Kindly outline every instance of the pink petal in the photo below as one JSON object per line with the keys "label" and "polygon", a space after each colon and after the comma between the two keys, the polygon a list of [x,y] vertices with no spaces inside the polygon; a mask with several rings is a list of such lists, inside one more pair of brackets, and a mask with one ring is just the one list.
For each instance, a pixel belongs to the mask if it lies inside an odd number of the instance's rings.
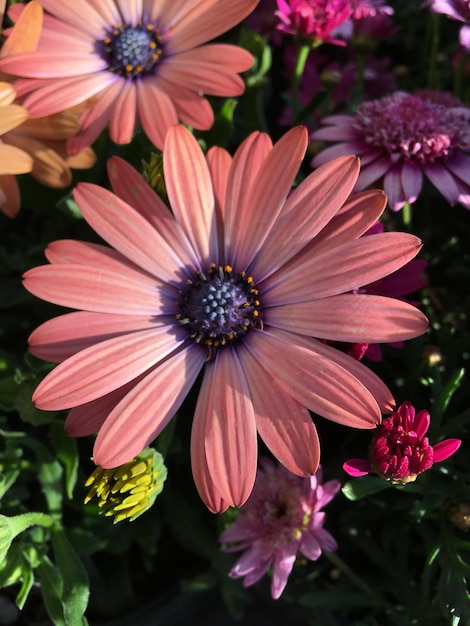
{"label": "pink petal", "polygon": [[[287,200],[277,220],[268,234],[263,244],[260,254],[255,260],[250,270],[256,278],[258,282],[279,268],[316,237],[319,232],[325,227],[348,197],[355,183],[358,174],[359,162],[353,157],[341,157],[336,160],[323,165],[315,171],[293,191]],[[289,233],[289,245],[285,245],[286,233]],[[266,193],[266,197],[270,199],[270,193]]]}
{"label": "pink petal", "polygon": [[94,8],[85,0],[76,0],[72,3],[66,2],[61,3],[56,0],[41,0],[41,3],[45,9],[61,20],[68,24],[75,26],[79,26],[79,28],[91,36],[95,38],[101,34],[102,30],[109,26],[100,14],[100,12]]}
{"label": "pink petal", "polygon": [[293,568],[295,562],[298,545],[294,540],[285,545],[282,549],[275,552],[271,585],[271,594],[273,599],[278,599],[281,595],[287,583],[288,578]]}
{"label": "pink petal", "polygon": [[218,253],[219,243],[217,237],[218,230],[217,217],[214,207],[214,196],[209,168],[201,149],[193,135],[182,126],[174,126],[168,131],[163,156],[166,186],[169,200],[177,220],[182,226],[201,260],[208,266],[211,262],[218,263]]}
{"label": "pink petal", "polygon": [[322,553],[322,549],[318,541],[314,535],[310,533],[305,533],[302,539],[299,547],[299,551],[308,559],[314,561],[320,557]]}
{"label": "pink petal", "polygon": [[204,390],[202,403],[197,403],[194,420],[205,422],[204,437],[206,458],[210,476],[221,497],[232,506],[241,506],[248,498],[252,490],[256,474],[257,458],[257,443],[255,415],[246,379],[235,349],[227,347],[217,353],[215,361],[207,364],[202,386]]}
{"label": "pink petal", "polygon": [[232,162],[232,158],[226,150],[218,147],[213,147],[207,153],[206,158],[213,186],[215,204],[214,208],[216,215],[216,221],[218,230],[217,234],[217,238],[219,245],[219,259],[224,259],[223,241],[224,225],[225,202],[229,173]]}
{"label": "pink petal", "polygon": [[165,79],[161,76],[158,76],[158,84],[165,93],[169,96],[176,111],[177,116],[180,121],[187,125],[200,130],[206,130],[212,128],[214,121],[214,112],[207,99],[203,97],[200,93],[190,90],[178,84]]}
{"label": "pink petal", "polygon": [[417,414],[412,425],[411,424],[411,429],[415,431],[417,435],[420,439],[424,438],[425,434],[426,434],[429,428],[431,419],[429,412],[425,410],[420,410]]}
{"label": "pink petal", "polygon": [[24,276],[24,285],[26,289],[38,297],[55,304],[72,308],[105,313],[148,315],[158,315],[164,313],[170,313],[175,310],[176,304],[171,302],[165,294],[160,291],[154,282],[153,286],[145,275],[139,280],[104,269],[99,269],[78,265],[59,265],[42,266],[31,269]]}
{"label": "pink petal", "polygon": [[93,313],[79,311],[60,316],[47,321],[34,330],[29,339],[29,351],[37,357],[52,362],[61,362],[78,352],[97,343],[113,337],[144,329],[149,329],[159,325],[151,316],[125,315],[116,315]]}
{"label": "pink petal", "polygon": [[109,129],[111,140],[118,144],[125,144],[130,143],[131,139],[136,127],[137,99],[137,89],[134,81],[127,81],[123,86],[113,104],[111,112]]}
{"label": "pink petal", "polygon": [[290,331],[318,338],[350,343],[380,343],[410,339],[424,333],[428,328],[428,320],[416,307],[397,299],[365,294],[343,294],[322,299],[268,308],[265,314],[265,321],[271,325]]}
{"label": "pink petal", "polygon": [[327,250],[362,236],[369,228],[382,214],[387,202],[387,198],[383,192],[378,190],[366,190],[352,195],[333,218],[321,231],[316,237],[312,244],[305,249],[305,254],[314,250],[316,254],[320,254]]}
{"label": "pink petal", "polygon": [[266,374],[260,369],[257,362],[243,346],[239,346],[237,351],[248,382],[255,412],[256,424],[259,435],[276,459],[290,471],[298,476],[306,476],[314,474],[318,466],[320,455],[320,446],[315,426],[307,409],[266,378]]}
{"label": "pink petal", "polygon": [[162,431],[177,411],[196,379],[204,363],[206,352],[192,343],[190,346],[173,354],[136,385],[111,412],[98,434],[94,448],[94,462],[106,468],[117,467],[138,454]]}
{"label": "pink petal", "polygon": [[[297,344],[315,352],[335,363],[340,367],[347,370],[367,388],[375,399],[383,413],[389,413],[395,409],[395,401],[391,392],[380,378],[361,362],[342,351],[332,347],[321,341],[304,336],[296,335],[295,340]],[[272,328],[269,331],[277,336],[284,337],[287,341],[292,341],[292,333]]]}
{"label": "pink petal", "polygon": [[307,130],[303,127],[298,127],[290,130],[278,141],[267,155],[261,165],[257,175],[256,182],[251,189],[249,201],[239,205],[237,213],[237,220],[232,229],[232,239],[231,260],[235,267],[246,269],[257,253],[261,249],[263,242],[283,207],[285,201],[302,162],[307,145]]}
{"label": "pink petal", "polygon": [[378,405],[368,389],[350,372],[322,355],[295,343],[295,336],[289,341],[268,331],[252,330],[245,344],[260,366],[275,380],[277,385],[299,402],[316,413],[335,422],[358,428],[372,428],[380,421],[381,417]]}
{"label": "pink petal", "polygon": [[433,448],[434,454],[433,458],[433,462],[440,462],[448,458],[458,450],[462,442],[458,439],[448,439],[434,445]]}
{"label": "pink petal", "polygon": [[356,477],[361,477],[369,474],[372,470],[370,462],[364,459],[357,458],[353,458],[344,463],[342,467],[345,472],[351,476]]}
{"label": "pink petal", "polygon": [[60,55],[44,52],[37,51],[33,52],[26,52],[2,59],[1,66],[3,72],[30,78],[47,78],[45,79],[68,78],[74,76],[81,76],[99,72],[107,68],[107,62],[98,55],[85,55],[81,53],[67,52],[61,51]]}
{"label": "pink petal", "polygon": [[449,171],[442,165],[436,161],[435,162],[427,164],[423,166],[424,172],[433,184],[444,197],[451,206],[452,206],[458,202],[459,192],[455,179]]}
{"label": "pink petal", "polygon": [[157,194],[135,169],[120,157],[111,157],[108,161],[108,174],[114,192],[143,216],[160,234],[181,260],[184,266],[189,266],[199,267],[200,261],[196,255],[183,230],[176,220],[171,212]]}
{"label": "pink petal", "polygon": [[87,183],[80,183],[75,190],[74,197],[84,217],[93,229],[105,239],[112,246],[139,266],[164,281],[180,284],[187,276],[183,274],[184,268],[182,261],[161,236],[144,218],[126,203],[106,189]]}
{"label": "pink petal", "polygon": [[317,256],[313,254],[306,257],[295,258],[262,283],[263,306],[274,306],[321,298],[346,292],[371,283],[393,272],[410,260],[419,252],[422,244],[418,238],[410,234],[390,232],[391,233],[381,233],[344,243]]}
{"label": "pink petal", "polygon": [[401,184],[404,196],[407,200],[408,203],[412,204],[418,197],[422,188],[422,179],[423,179],[421,167],[416,163],[409,161],[404,161],[401,171]]}
{"label": "pink petal", "polygon": [[56,410],[73,407],[95,399],[112,391],[132,380],[172,353],[186,340],[187,336],[183,329],[176,328],[170,333],[168,326],[163,326],[137,331],[129,334],[108,339],[83,350],[58,365],[39,385],[34,392],[33,399],[37,407],[46,410]]}
{"label": "pink petal", "polygon": [[357,191],[365,189],[382,178],[388,171],[392,165],[389,157],[381,157],[377,154],[371,153],[374,154],[374,159],[371,158],[367,163],[363,163],[364,159],[361,159],[362,166],[356,186]]}
{"label": "pink petal", "polygon": [[224,237],[225,255],[225,262],[233,258],[232,247],[233,238],[239,227],[238,222],[240,212],[248,215],[252,196],[252,188],[256,183],[261,164],[272,149],[272,144],[268,135],[264,133],[253,132],[245,139],[235,153],[227,182],[227,193],[225,203]]}
{"label": "pink petal", "polygon": [[256,6],[259,0],[219,0],[213,10],[214,2],[205,2],[207,7],[204,11],[194,12],[187,11],[185,17],[179,17],[177,26],[168,43],[171,52],[189,50],[219,36],[232,28],[243,20]]}
{"label": "pink petal", "polygon": [[178,116],[176,112],[174,104],[168,94],[158,87],[154,79],[149,78],[137,81],[137,103],[139,116],[144,130],[151,142],[162,151],[164,144],[166,134],[169,128],[178,122]]}

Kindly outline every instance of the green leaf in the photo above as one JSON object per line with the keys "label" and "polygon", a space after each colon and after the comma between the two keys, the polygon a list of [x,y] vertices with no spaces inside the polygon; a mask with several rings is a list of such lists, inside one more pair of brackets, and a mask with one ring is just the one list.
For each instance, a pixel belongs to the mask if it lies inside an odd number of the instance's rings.
{"label": "green leaf", "polygon": [[65,619],[67,626],[81,626],[83,623],[83,617],[88,604],[89,594],[89,586],[86,572],[80,560],[71,545],[62,529],[56,529],[52,535],[52,543],[54,551],[55,561],[62,578],[63,583],[62,594],[62,600]]}
{"label": "green leaf", "polygon": [[32,395],[34,390],[37,385],[37,380],[23,379],[17,387],[17,393],[15,401],[15,408],[19,413],[22,420],[27,423],[34,425],[48,424],[55,419],[56,413],[52,412],[41,411],[35,407],[32,401]]}
{"label": "green leaf", "polygon": [[51,436],[52,442],[59,458],[63,464],[65,471],[65,486],[67,497],[72,500],[74,490],[77,480],[77,474],[79,463],[78,451],[76,439],[70,437],[66,434],[62,424],[51,424]]}
{"label": "green leaf", "polygon": [[14,539],[21,533],[32,526],[40,524],[39,525],[49,527],[52,523],[52,519],[47,515],[40,513],[31,512],[11,517],[0,515],[0,563],[2,563],[6,556]]}
{"label": "green leaf", "polygon": [[376,476],[366,476],[348,482],[343,486],[342,491],[345,496],[350,500],[355,501],[392,487],[392,484]]}
{"label": "green leaf", "polygon": [[38,579],[41,585],[41,591],[46,609],[55,626],[68,626],[65,620],[64,611],[62,601],[63,583],[58,568],[54,566],[47,556],[44,556],[36,571]]}

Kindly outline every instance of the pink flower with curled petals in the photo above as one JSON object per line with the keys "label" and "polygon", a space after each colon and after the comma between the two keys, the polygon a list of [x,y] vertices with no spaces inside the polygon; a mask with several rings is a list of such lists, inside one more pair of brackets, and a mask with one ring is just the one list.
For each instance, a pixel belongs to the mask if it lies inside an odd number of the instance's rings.
{"label": "pink flower with curled petals", "polygon": [[213,512],[244,503],[252,491],[257,466],[257,431],[274,456],[296,475],[314,475],[319,461],[319,445],[315,427],[306,407],[334,422],[361,428],[373,428],[394,405],[388,388],[365,365],[324,344],[320,339],[375,342],[401,340],[424,333],[428,321],[417,309],[398,300],[346,292],[390,274],[417,254],[422,243],[411,234],[389,233],[360,237],[385,208],[385,197],[379,190],[348,197],[360,171],[358,159],[349,155],[317,169],[291,193],[291,188],[307,148],[308,134],[305,128],[293,128],[273,146],[267,134],[253,133],[243,142],[232,159],[224,149],[214,148],[205,156],[191,132],[178,125],[168,131],[163,154],[164,177],[171,211],[128,164],[117,158],[110,160],[109,174],[115,193],[91,184],[78,184],[74,197],[87,223],[113,248],[72,241],[54,242],[46,252],[50,265],[32,269],[25,274],[25,288],[43,299],[80,310],[44,323],[30,337],[30,350],[40,358],[61,362],[37,387],[32,400],[44,410],[71,408],[65,427],[73,437],[99,432],[94,447],[94,462],[105,468],[117,467],[138,454],[168,424],[203,368],[204,374],[192,426],[191,453],[193,476],[202,499]]}
{"label": "pink flower with curled petals", "polygon": [[431,468],[434,463],[442,461],[448,458],[457,451],[461,444],[461,439],[448,439],[431,446],[428,439],[425,435],[429,428],[430,422],[430,414],[425,410],[421,410],[415,416],[415,410],[412,404],[406,401],[390,416],[384,419],[382,423],[378,426],[370,447],[368,460],[362,459],[351,459],[343,465],[343,469],[351,476],[360,477],[370,473],[376,473],[381,477],[393,483],[404,484],[415,481],[418,475]]}
{"label": "pink flower with curled petals", "polygon": [[460,30],[460,34],[459,38],[461,46],[465,49],[465,52],[470,53],[470,0],[429,0],[428,5],[432,12],[443,14],[454,20],[459,21],[464,23]]}
{"label": "pink flower with curled petals", "polygon": [[[0,70],[23,78],[16,83],[18,93],[32,118],[46,116],[87,102],[88,106],[79,117],[81,132],[68,141],[70,152],[75,153],[92,144],[109,122],[110,137],[117,144],[129,143],[136,128],[140,123],[148,137],[157,147],[162,148],[166,131],[179,120],[197,129],[209,129],[213,123],[213,112],[204,95],[235,96],[244,92],[244,82],[238,74],[249,69],[253,61],[251,54],[236,46],[225,44],[203,44],[232,28],[251,12],[259,0],[164,0],[160,2],[125,0],[75,0],[69,3],[58,0],[42,0],[45,11],[43,30],[36,51],[15,55],[0,61]],[[10,10],[11,16],[16,19],[24,5],[14,5]]]}
{"label": "pink flower with curled petals", "polygon": [[275,13],[280,21],[277,27],[280,31],[298,36],[303,39],[310,40],[314,46],[324,43],[329,43],[341,46],[345,45],[344,41],[335,37],[335,30],[349,18],[352,12],[350,0],[277,0],[278,9]]}
{"label": "pink flower with curled petals", "polygon": [[284,590],[294,565],[298,551],[307,559],[314,561],[320,557],[323,551],[333,551],[337,549],[337,543],[330,533],[323,528],[325,521],[325,514],[321,509],[332,500],[341,487],[340,482],[336,479],[322,484],[322,473],[320,467],[314,476],[307,478],[295,476],[282,467],[275,465],[267,459],[262,459],[251,496],[241,510],[237,520],[223,532],[219,539],[222,543],[235,545],[224,547],[225,552],[245,551],[229,573],[230,578],[244,578],[244,587],[251,586],[259,580],[272,568],[271,594],[274,599],[278,599]]}
{"label": "pink flower with curled petals", "polygon": [[362,170],[355,189],[360,190],[383,178],[383,186],[392,209],[397,212],[407,203],[414,203],[422,190],[423,174],[427,177],[451,205],[458,203],[470,209],[470,185],[468,177],[470,161],[470,109],[452,97],[452,105],[448,101],[447,94],[431,90],[425,90],[412,94],[400,92],[360,104],[355,116],[335,115],[324,118],[325,127],[314,132],[311,137],[316,140],[334,141],[338,144],[323,150],[311,161],[313,168],[339,155],[354,153],[361,157]]}

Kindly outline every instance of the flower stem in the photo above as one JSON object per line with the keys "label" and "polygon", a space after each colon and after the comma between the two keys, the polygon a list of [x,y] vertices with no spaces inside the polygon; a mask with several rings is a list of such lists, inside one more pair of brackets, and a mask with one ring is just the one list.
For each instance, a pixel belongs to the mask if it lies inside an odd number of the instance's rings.
{"label": "flower stem", "polygon": [[301,108],[299,98],[300,84],[307,59],[311,49],[311,45],[303,43],[299,45],[298,51],[292,84],[292,106],[294,123],[299,123],[298,114]]}
{"label": "flower stem", "polygon": [[383,607],[388,606],[386,600],[373,589],[360,577],[335,553],[324,551],[323,555],[357,587],[363,591],[367,595],[374,599],[376,603]]}

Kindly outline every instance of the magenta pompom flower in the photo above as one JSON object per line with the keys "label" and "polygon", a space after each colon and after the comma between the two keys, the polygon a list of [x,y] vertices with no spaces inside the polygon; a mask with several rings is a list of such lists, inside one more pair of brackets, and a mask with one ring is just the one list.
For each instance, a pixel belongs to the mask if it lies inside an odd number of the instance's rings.
{"label": "magenta pompom flower", "polygon": [[312,134],[313,140],[336,141],[337,145],[322,150],[312,161],[313,168],[337,156],[351,153],[360,156],[362,169],[356,187],[358,191],[383,178],[383,185],[391,208],[396,212],[406,204],[415,202],[421,191],[424,174],[434,185],[451,205],[458,203],[470,209],[470,184],[468,174],[470,170],[470,110],[454,98],[450,98],[444,93],[428,90],[412,94],[401,92],[375,100],[363,102],[354,116],[346,115],[335,115],[324,118],[322,122],[325,126]]}
{"label": "magenta pompom flower", "polygon": [[311,41],[314,46],[324,43],[329,43],[344,46],[346,42],[335,37],[334,32],[337,27],[342,24],[351,16],[352,8],[349,0],[277,0],[278,9],[275,13],[280,21],[277,27],[280,31],[298,36],[303,39]]}
{"label": "magenta pompom flower", "polygon": [[[209,129],[213,123],[213,112],[204,95],[235,96],[244,92],[244,83],[238,73],[248,70],[254,62],[250,53],[234,45],[205,43],[232,28],[252,11],[259,0],[164,0],[157,2],[146,0],[41,0],[45,10],[43,30],[36,51],[13,55],[1,61],[1,71],[22,77],[16,84],[17,92],[31,117],[42,117],[86,103],[86,108],[79,118],[81,132],[69,140],[69,150],[77,152],[94,142],[109,122],[110,138],[118,144],[129,143],[139,123],[156,147],[163,148],[166,130],[179,121],[198,129]],[[16,18],[23,5],[15,5],[11,10],[12,17]]]}
{"label": "magenta pompom flower", "polygon": [[294,128],[273,146],[267,134],[253,132],[241,145],[233,158],[222,148],[211,149],[206,158],[193,135],[179,124],[168,131],[163,154],[164,177],[171,211],[132,168],[117,157],[110,161],[109,176],[116,194],[92,184],[78,184],[74,197],[85,219],[111,247],[73,241],[57,241],[45,252],[51,264],[27,271],[24,286],[37,296],[60,305],[82,310],[45,322],[30,337],[30,350],[38,357],[60,363],[37,388],[32,399],[41,410],[70,409],[65,428],[72,437],[98,433],[94,448],[94,463],[105,468],[117,467],[135,456],[159,434],[174,415],[199,374],[205,369],[192,427],[191,452],[193,475],[202,499],[213,512],[244,503],[252,491],[257,465],[257,431],[274,456],[291,471],[302,476],[314,474],[320,458],[316,429],[306,407],[330,420],[354,427],[373,428],[394,405],[393,397],[382,381],[361,363],[320,341],[372,342],[397,341],[423,334],[428,322],[421,312],[401,300],[348,292],[394,272],[418,253],[422,243],[410,233],[386,233],[360,237],[384,210],[385,198],[381,191],[368,191],[348,198],[359,173],[359,160],[351,156],[332,161],[313,173],[291,193],[291,188],[308,146],[307,129]]}
{"label": "magenta pompom flower", "polygon": [[415,410],[412,404],[406,400],[391,416],[385,418],[377,428],[369,450],[369,459],[351,459],[343,465],[343,469],[351,476],[358,477],[371,473],[376,473],[381,477],[391,482],[404,484],[414,481],[418,475],[431,468],[434,463],[442,461],[454,454],[461,444],[461,439],[448,439],[431,446],[426,435],[430,425],[430,414],[425,410],[421,410],[415,416]]}
{"label": "magenta pompom flower", "polygon": [[245,551],[229,573],[231,578],[244,578],[244,587],[251,586],[259,580],[272,568],[271,592],[273,599],[278,599],[284,590],[294,565],[298,552],[308,559],[314,561],[320,557],[323,551],[333,551],[337,549],[337,543],[330,533],[323,528],[325,521],[325,513],[320,510],[331,501],[340,488],[340,481],[334,480],[322,484],[322,475],[320,467],[315,475],[308,478],[295,476],[282,467],[271,462],[267,459],[262,459],[252,494],[241,510],[237,520],[221,534],[220,541],[225,544],[234,544],[223,549],[228,552]]}

